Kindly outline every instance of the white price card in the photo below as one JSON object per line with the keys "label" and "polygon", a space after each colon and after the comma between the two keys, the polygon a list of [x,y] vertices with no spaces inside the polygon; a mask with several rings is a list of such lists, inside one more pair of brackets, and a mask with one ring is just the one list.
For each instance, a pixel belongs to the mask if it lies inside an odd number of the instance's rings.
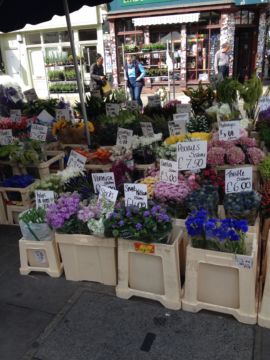
{"label": "white price card", "polygon": [[10,117],[12,121],[16,122],[20,122],[21,120],[21,110],[19,109],[13,109],[11,110],[10,111]]}
{"label": "white price card", "polygon": [[56,121],[60,120],[64,120],[69,121],[71,120],[70,113],[69,109],[55,109],[55,117]]}
{"label": "white price card", "polygon": [[178,170],[196,170],[206,168],[207,152],[207,141],[192,141],[188,142],[181,142],[177,143],[177,154]]}
{"label": "white price card", "polygon": [[191,104],[177,104],[176,107],[176,112],[179,113],[190,113],[191,111]]}
{"label": "white price card", "polygon": [[8,145],[12,143],[13,142],[13,138],[12,131],[11,129],[7,129],[5,130],[0,130],[0,145]]}
{"label": "white price card", "polygon": [[48,125],[52,125],[51,124],[54,119],[54,117],[45,110],[41,110],[43,111],[38,115],[38,119],[44,124]]}
{"label": "white price card", "polygon": [[132,100],[130,101],[126,101],[126,108],[132,111],[137,110],[139,109],[139,105],[138,105],[137,101]]}
{"label": "white price card", "polygon": [[174,121],[168,121],[168,125],[169,131],[170,136],[177,135],[185,134],[186,132],[186,127],[185,129],[186,124],[184,122]]}
{"label": "white price card", "polygon": [[32,123],[31,128],[30,138],[34,140],[37,140],[45,142],[46,140],[48,128],[49,127],[37,124],[33,124]]}
{"label": "white price card", "polygon": [[253,262],[254,264],[253,258],[252,256],[242,255],[237,255],[236,253],[235,258],[235,264],[241,268],[248,269],[252,269],[253,267]]}
{"label": "white price card", "polygon": [[78,170],[83,171],[85,167],[85,164],[87,160],[87,157],[84,156],[73,150],[71,150],[67,165],[67,167],[73,168],[76,170]]}
{"label": "white price card", "polygon": [[148,106],[151,107],[160,107],[161,105],[161,101],[160,96],[156,95],[152,95],[154,96],[148,96]]}
{"label": "white price card", "polygon": [[246,191],[252,191],[253,175],[252,167],[240,167],[238,168],[226,169],[225,174],[225,193],[229,194],[230,193],[236,193]]}
{"label": "white price card", "polygon": [[148,207],[147,196],[147,185],[143,184],[124,184],[125,202],[125,206],[127,207],[132,206],[143,207],[147,208]]}
{"label": "white price card", "polygon": [[115,181],[114,173],[112,172],[109,172],[105,173],[92,173],[92,178],[94,190],[95,193],[99,193],[101,187],[104,186],[109,188],[114,189],[116,188]]}
{"label": "white price card", "polygon": [[33,255],[37,263],[41,264],[45,264],[47,261],[47,259],[45,250],[34,250],[33,253]]}
{"label": "white price card", "polygon": [[160,162],[160,181],[161,181],[173,184],[177,184],[178,182],[178,163],[174,161],[164,160],[166,159],[161,159]]}
{"label": "white price card", "polygon": [[24,94],[27,101],[30,102],[38,99],[37,93],[36,92],[34,88],[27,90],[22,93]]}
{"label": "white price card", "polygon": [[260,96],[259,103],[259,111],[263,111],[268,109],[270,106],[270,96],[262,96],[261,98]]}
{"label": "white price card", "polygon": [[53,191],[36,190],[35,192],[36,208],[40,208],[47,209],[50,204],[54,203],[55,197],[55,195]]}
{"label": "white price card", "polygon": [[107,103],[106,104],[106,115],[109,116],[114,117],[119,115],[120,110],[120,106],[119,104]]}
{"label": "white price card", "polygon": [[151,138],[155,136],[152,124],[151,122],[140,122],[142,131],[144,137]]}
{"label": "white price card", "polygon": [[182,121],[186,123],[188,122],[190,118],[190,114],[188,113],[176,113],[178,114],[173,114],[173,121]]}
{"label": "white price card", "polygon": [[223,121],[219,123],[219,140],[227,141],[231,140],[235,140],[240,138],[240,121]]}
{"label": "white price card", "polygon": [[116,145],[122,146],[128,148],[130,148],[132,144],[132,142],[133,130],[126,129],[124,128],[118,128],[117,136],[117,140]]}
{"label": "white price card", "polygon": [[117,199],[118,193],[118,191],[114,189],[109,188],[101,185],[99,193],[98,201],[101,205],[104,212],[105,213],[111,213],[113,210]]}

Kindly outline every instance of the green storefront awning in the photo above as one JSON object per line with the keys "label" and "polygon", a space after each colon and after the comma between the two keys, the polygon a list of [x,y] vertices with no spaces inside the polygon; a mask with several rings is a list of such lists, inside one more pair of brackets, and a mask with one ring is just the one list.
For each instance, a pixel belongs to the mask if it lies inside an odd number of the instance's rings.
{"label": "green storefront awning", "polygon": [[235,0],[235,4],[239,6],[241,5],[245,5],[260,4],[264,4],[265,2],[265,4],[269,1],[265,0]]}

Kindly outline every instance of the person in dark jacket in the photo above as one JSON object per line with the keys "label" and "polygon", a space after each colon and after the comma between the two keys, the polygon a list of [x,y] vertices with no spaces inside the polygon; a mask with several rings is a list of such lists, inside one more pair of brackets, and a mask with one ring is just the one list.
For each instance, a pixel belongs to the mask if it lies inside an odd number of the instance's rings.
{"label": "person in dark jacket", "polygon": [[103,62],[103,58],[101,54],[97,54],[96,57],[96,63],[92,64],[90,68],[90,91],[99,90],[100,90],[102,96],[102,85],[103,87],[106,83],[106,77],[104,74]]}
{"label": "person in dark jacket", "polygon": [[126,59],[125,72],[125,78],[127,85],[128,89],[129,88],[132,100],[133,100],[137,101],[138,105],[142,107],[143,106],[142,101],[140,96],[141,96],[142,89],[144,85],[144,81],[145,71],[143,65],[135,59],[130,55],[127,55]]}

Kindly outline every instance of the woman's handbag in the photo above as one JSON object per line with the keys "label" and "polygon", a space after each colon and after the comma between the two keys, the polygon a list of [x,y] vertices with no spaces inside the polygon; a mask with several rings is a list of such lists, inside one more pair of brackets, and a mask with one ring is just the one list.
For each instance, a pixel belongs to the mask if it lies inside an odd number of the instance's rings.
{"label": "woman's handbag", "polygon": [[106,96],[110,94],[112,90],[110,83],[107,81],[106,81],[105,85],[102,86],[102,91],[104,96]]}

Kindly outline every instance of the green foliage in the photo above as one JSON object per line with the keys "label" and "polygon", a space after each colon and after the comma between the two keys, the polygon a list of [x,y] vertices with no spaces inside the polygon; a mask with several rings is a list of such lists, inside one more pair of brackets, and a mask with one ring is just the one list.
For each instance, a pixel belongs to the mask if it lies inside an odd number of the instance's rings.
{"label": "green foliage", "polygon": [[190,101],[192,108],[193,111],[195,115],[201,115],[205,113],[205,110],[212,106],[215,96],[213,89],[210,85],[203,85],[201,81],[200,81],[198,85],[198,87],[194,88],[190,87],[185,90],[184,93],[186,96],[190,97]]}
{"label": "green foliage", "polygon": [[244,101],[244,108],[247,114],[248,118],[253,119],[255,119],[255,113],[258,103],[259,99],[262,95],[263,91],[263,87],[261,79],[255,74],[253,74],[251,78],[251,79],[248,80],[241,86],[239,90],[240,96]]}
{"label": "green foliage", "polygon": [[[96,97],[90,95],[86,95],[85,103],[87,115],[89,119],[93,120],[99,115],[105,114],[106,112],[105,104],[102,99],[100,99]],[[82,115],[82,110],[81,103],[77,101],[75,103],[74,110],[80,114],[81,117]]]}
{"label": "green foliage", "polygon": [[210,132],[210,127],[208,118],[204,115],[196,115],[198,116],[191,117],[189,121],[186,126],[187,130],[189,133],[198,132]]}
{"label": "green foliage", "polygon": [[23,115],[29,117],[37,116],[43,111],[41,110],[46,110],[47,112],[53,116],[55,116],[55,110],[58,100],[56,99],[48,99],[44,100],[40,99],[38,99],[31,102],[25,103],[22,112]]}
{"label": "green foliage", "polygon": [[121,89],[113,89],[110,95],[108,95],[105,99],[105,103],[114,103],[121,104],[127,101],[128,99],[126,92],[124,88],[119,88]]}
{"label": "green foliage", "polygon": [[265,157],[259,165],[259,169],[261,176],[265,179],[270,179],[270,156],[266,156],[268,157]]}
{"label": "green foliage", "polygon": [[50,81],[63,81],[64,79],[64,72],[61,70],[52,70],[48,71],[48,77]]}
{"label": "green foliage", "polygon": [[270,145],[270,127],[266,124],[262,124],[259,129],[259,133],[261,140],[263,140],[267,148],[268,147],[269,149]]}
{"label": "green foliage", "polygon": [[237,102],[238,90],[239,92],[242,86],[241,83],[237,80],[231,78],[227,78],[222,81],[217,83],[216,87],[217,95],[216,93],[217,101],[219,102],[229,104],[231,109],[233,109],[233,104]]}
{"label": "green foliage", "polygon": [[32,223],[37,224],[41,224],[46,222],[46,213],[45,209],[41,208],[31,208],[25,212],[19,217],[21,221],[22,221],[26,224],[30,224]]}
{"label": "green foliage", "polygon": [[57,229],[58,234],[59,233],[68,234],[84,234],[88,235],[91,234],[91,233],[88,227],[87,223],[82,221],[77,218],[77,214],[73,215],[69,218],[69,219],[65,221],[64,225],[60,228]]}
{"label": "green foliage", "polygon": [[137,52],[139,51],[139,47],[135,45],[124,45],[124,52],[129,53]]}
{"label": "green foliage", "polygon": [[77,84],[75,83],[58,83],[56,84],[51,84],[49,87],[49,91],[52,93],[73,93],[77,92]]}
{"label": "green foliage", "polygon": [[65,70],[64,72],[64,76],[67,81],[74,80],[76,80],[76,74],[75,70],[71,69],[72,70]]}

